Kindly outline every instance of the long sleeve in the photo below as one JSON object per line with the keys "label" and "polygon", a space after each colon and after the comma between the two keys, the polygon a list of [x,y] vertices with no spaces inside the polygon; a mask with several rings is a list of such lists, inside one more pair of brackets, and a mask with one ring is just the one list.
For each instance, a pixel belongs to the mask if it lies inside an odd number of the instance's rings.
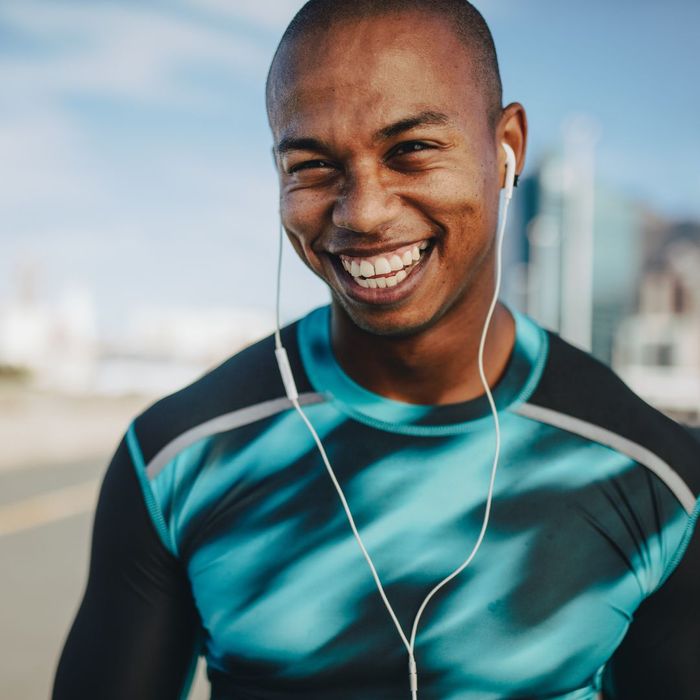
{"label": "long sleeve", "polygon": [[606,669],[605,684],[605,698],[613,700],[658,700],[662,697],[677,700],[700,700],[700,531],[696,528],[682,559],[667,581],[640,606],[622,643],[613,656]]}
{"label": "long sleeve", "polygon": [[73,700],[77,698],[124,699],[178,698],[188,690],[197,656],[200,624],[185,571],[180,563],[165,547],[158,537],[145,505],[126,442],[122,440],[111,461],[103,481],[94,521],[89,577],[83,599],[64,646],[54,681],[53,700]]}

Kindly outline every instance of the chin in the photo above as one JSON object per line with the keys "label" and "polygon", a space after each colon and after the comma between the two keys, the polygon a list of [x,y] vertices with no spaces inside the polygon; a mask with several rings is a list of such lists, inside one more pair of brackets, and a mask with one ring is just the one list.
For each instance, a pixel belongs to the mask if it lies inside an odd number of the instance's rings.
{"label": "chin", "polygon": [[342,307],[345,313],[355,325],[368,334],[385,337],[393,337],[397,338],[408,337],[422,332],[434,324],[443,314],[439,313],[430,315],[426,318],[423,314],[418,315],[409,308],[391,310],[382,312],[378,309],[373,313],[358,313],[358,308],[348,304],[346,299],[332,291],[332,297],[336,304]]}

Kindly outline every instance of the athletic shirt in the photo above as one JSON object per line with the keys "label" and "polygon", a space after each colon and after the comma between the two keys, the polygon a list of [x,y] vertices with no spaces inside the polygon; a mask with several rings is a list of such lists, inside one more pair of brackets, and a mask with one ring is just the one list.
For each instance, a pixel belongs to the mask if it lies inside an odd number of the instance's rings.
{"label": "athletic shirt", "polygon": [[[407,652],[383,603],[310,432],[284,393],[271,336],[249,347],[187,387],[153,404],[130,424],[105,477],[93,535],[93,557],[85,598],[67,641],[55,680],[54,697],[186,697],[197,655],[205,655],[213,700],[263,700],[280,698],[378,700],[409,697]],[[592,700],[604,689],[608,698],[697,700],[700,627],[696,592],[700,558],[690,552],[700,495],[700,446],[686,430],[642,401],[610,369],[511,307],[516,324],[514,349],[493,393],[500,419],[501,448],[487,533],[472,563],[433,597],[422,615],[415,644],[420,700],[494,700],[504,698]],[[415,405],[385,398],[357,384],[338,365],[330,340],[330,306],[321,306],[282,330],[303,409],[319,435],[392,606],[408,637],[418,608],[429,591],[467,558],[481,531],[495,449],[494,420],[486,397],[447,405]],[[108,630],[116,639],[95,643],[95,629]]]}

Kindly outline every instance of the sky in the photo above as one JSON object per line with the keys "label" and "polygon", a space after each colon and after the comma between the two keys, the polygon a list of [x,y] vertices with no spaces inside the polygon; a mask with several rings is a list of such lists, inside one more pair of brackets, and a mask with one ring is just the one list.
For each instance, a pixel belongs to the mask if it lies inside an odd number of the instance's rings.
{"label": "sky", "polygon": [[[36,269],[39,293],[50,299],[68,286],[81,285],[95,292],[102,329],[115,331],[137,306],[230,306],[273,310],[278,218],[277,187],[263,97],[265,74],[282,30],[302,3],[297,0],[206,0],[172,1],[0,0],[0,302],[12,296],[18,268]],[[504,103],[520,101],[527,110],[530,134],[524,175],[535,168],[542,155],[562,142],[562,124],[575,115],[585,114],[598,125],[597,173],[600,180],[670,219],[700,219],[700,149],[697,30],[700,25],[700,4],[694,0],[591,0],[583,4],[553,0],[486,0],[476,3],[494,33],[504,85]],[[327,289],[298,261],[287,243],[283,281],[283,319],[289,320],[328,300]]]}

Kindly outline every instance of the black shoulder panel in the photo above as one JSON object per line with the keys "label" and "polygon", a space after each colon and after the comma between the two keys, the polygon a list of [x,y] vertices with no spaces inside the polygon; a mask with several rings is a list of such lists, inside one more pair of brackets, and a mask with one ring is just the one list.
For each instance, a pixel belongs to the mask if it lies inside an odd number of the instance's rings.
{"label": "black shoulder panel", "polygon": [[595,425],[625,438],[647,449],[668,464],[675,470],[697,497],[700,493],[700,444],[688,430],[645,402],[626,385],[608,366],[561,338],[558,334],[549,331],[549,356],[541,379],[529,403],[561,413]]}
{"label": "black shoulder panel", "polygon": [[697,700],[700,686],[700,635],[698,629],[700,618],[700,597],[697,593],[700,576],[700,529],[696,528],[680,563],[663,585],[640,605],[625,637],[607,665],[604,677],[604,697],[613,699],[656,700],[660,698],[672,698],[676,700]]}
{"label": "black shoulder panel", "polygon": [[[218,416],[265,401],[286,396],[274,352],[274,335],[270,335],[240,351],[189,385],[159,400],[144,411],[136,420],[136,430],[146,465],[166,445],[185,431]],[[281,329],[282,342],[287,351],[299,393],[313,391],[302,365],[297,340],[298,320]]]}
{"label": "black shoulder panel", "polygon": [[106,700],[143,700],[180,697],[198,648],[198,636],[201,624],[185,568],[161,543],[146,507],[125,440],[122,440],[112,459],[102,483],[94,520],[89,575],[83,599],[64,646],[55,675],[52,700],[73,700],[87,698]]}

